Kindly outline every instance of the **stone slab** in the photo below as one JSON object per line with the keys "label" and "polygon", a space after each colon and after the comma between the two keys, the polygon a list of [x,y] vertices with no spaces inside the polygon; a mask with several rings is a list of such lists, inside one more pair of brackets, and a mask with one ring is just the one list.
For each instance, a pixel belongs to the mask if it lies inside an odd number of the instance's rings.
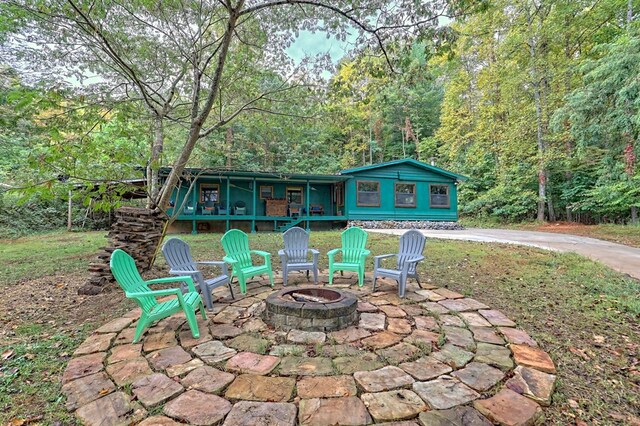
{"label": "stone slab", "polygon": [[176,339],[175,332],[171,331],[170,332],[156,333],[149,335],[144,338],[143,349],[145,353],[153,352],[158,350],[167,348],[177,346],[178,343]]}
{"label": "stone slab", "polygon": [[465,328],[448,326],[444,326],[443,329],[445,336],[446,341],[456,346],[458,346],[468,351],[474,351],[476,347],[476,343],[471,332]]}
{"label": "stone slab", "polygon": [[385,327],[386,317],[384,314],[368,313],[362,313],[360,316],[359,327],[371,331],[382,331]]}
{"label": "stone slab", "polygon": [[322,332],[304,331],[303,330],[291,329],[287,335],[287,340],[294,343],[309,344],[321,344],[325,342],[326,338],[326,334]]}
{"label": "stone slab", "polygon": [[436,332],[440,331],[440,327],[437,321],[434,317],[430,316],[415,316],[414,319],[416,328],[422,330],[426,330]]}
{"label": "stone slab", "polygon": [[291,399],[296,382],[295,378],[283,377],[270,377],[246,374],[238,376],[227,389],[224,397],[233,399],[257,401],[274,402],[286,402]]}
{"label": "stone slab", "polygon": [[368,331],[362,328],[352,326],[341,330],[329,333],[329,338],[334,340],[338,343],[345,343],[357,341],[367,337],[371,336],[371,332]]}
{"label": "stone slab", "polygon": [[504,425],[511,425],[528,426],[544,424],[544,416],[541,407],[533,401],[509,389],[503,388],[499,393],[488,399],[474,401],[474,408],[491,421],[497,424]]}
{"label": "stone slab", "polygon": [[515,327],[516,324],[501,312],[497,310],[487,309],[480,309],[478,312],[484,317],[486,318],[489,323],[494,326],[511,327]]}
{"label": "stone slab", "polygon": [[121,317],[113,320],[105,324],[96,330],[97,333],[118,333],[131,325],[135,320],[134,318]]}
{"label": "stone slab", "polygon": [[514,376],[506,382],[506,387],[517,393],[525,396],[535,401],[543,406],[550,406],[552,394],[555,388],[556,376],[554,375],[545,373],[529,367],[518,366],[514,371]]}
{"label": "stone slab", "polygon": [[471,311],[482,309],[487,309],[489,307],[480,302],[470,298],[463,298],[461,299],[448,299],[438,302],[440,305],[452,311],[458,312]]}
{"label": "stone slab", "polygon": [[177,420],[193,425],[203,426],[214,425],[220,423],[231,409],[231,403],[225,399],[218,396],[205,393],[195,390],[189,390],[166,404],[163,410],[164,414]]}
{"label": "stone slab", "polygon": [[268,355],[262,355],[250,352],[241,352],[229,359],[226,364],[226,370],[246,374],[267,375],[277,366],[280,361],[279,357]]}
{"label": "stone slab", "polygon": [[424,412],[419,415],[420,424],[423,426],[492,426],[491,422],[481,415],[473,408],[466,406],[459,406],[446,410],[435,410]]}
{"label": "stone slab", "polygon": [[253,425],[284,426],[295,426],[296,420],[297,409],[295,405],[291,403],[257,402],[245,401],[240,401],[233,406],[224,423],[223,426],[249,426]]}
{"label": "stone slab", "polygon": [[180,384],[163,374],[155,373],[144,377],[132,383],[132,391],[138,400],[147,408],[153,407],[163,403],[184,391],[184,389]]}
{"label": "stone slab", "polygon": [[430,356],[428,357],[424,357],[412,362],[403,363],[398,366],[419,381],[427,381],[452,371],[451,366],[445,364]]}
{"label": "stone slab", "polygon": [[356,384],[353,377],[349,375],[338,375],[340,376],[318,377],[310,377],[312,376],[302,377],[297,383],[297,394],[301,399],[324,398],[331,398],[353,396],[357,396],[357,391]]}
{"label": "stone slab", "polygon": [[90,426],[117,425],[135,424],[146,416],[146,411],[138,404],[130,402],[129,396],[122,392],[115,392],[93,401],[79,408],[76,412],[76,417],[81,421],[83,425]]}
{"label": "stone slab", "polygon": [[400,342],[404,337],[403,335],[399,335],[388,331],[383,331],[366,338],[362,339],[361,342],[363,345],[372,349],[380,349],[388,347],[396,344]]}
{"label": "stone slab", "polygon": [[471,362],[462,369],[454,372],[451,375],[455,377],[468,386],[480,392],[485,391],[491,388],[504,378],[505,374],[500,370],[483,363]]}
{"label": "stone slab", "polygon": [[469,326],[478,327],[490,327],[493,325],[487,321],[484,317],[479,314],[475,312],[461,312],[460,315]]}
{"label": "stone slab", "polygon": [[409,344],[405,342],[401,342],[393,346],[383,349],[377,350],[376,353],[382,357],[388,364],[396,365],[414,358],[421,354],[421,350],[417,347],[413,345]]}
{"label": "stone slab", "polygon": [[526,345],[519,345],[511,344],[509,347],[513,353],[515,362],[520,365],[533,368],[546,373],[555,373],[556,371],[553,361],[547,353],[539,348]]}
{"label": "stone slab", "polygon": [[182,364],[175,365],[166,368],[166,374],[170,377],[182,376],[200,367],[204,366],[204,363],[200,359],[196,358]]}
{"label": "stone slab", "polygon": [[103,352],[82,356],[70,360],[62,376],[62,383],[64,384],[76,379],[97,373],[104,369],[103,363],[106,355],[106,353]]}
{"label": "stone slab", "polygon": [[504,345],[505,343],[504,339],[499,335],[493,327],[475,327],[473,326],[469,328],[473,334],[474,339],[478,342],[490,343],[491,344]]}
{"label": "stone slab", "polygon": [[521,330],[509,327],[498,327],[498,329],[504,336],[507,342],[514,344],[522,344],[530,346],[536,347],[538,346],[537,342],[533,339],[525,332]]}
{"label": "stone slab", "polygon": [[221,341],[214,340],[194,347],[191,349],[193,353],[206,363],[211,364],[216,364],[227,360],[237,354],[236,350],[225,346]]}
{"label": "stone slab", "polygon": [[385,313],[389,318],[403,318],[407,315],[405,311],[400,308],[396,306],[388,305],[384,305],[379,307],[381,311]]}
{"label": "stone slab", "polygon": [[218,324],[210,326],[210,333],[213,338],[218,339],[225,339],[232,338],[244,333],[242,329],[229,324]]}
{"label": "stone slab", "polygon": [[282,358],[279,368],[279,374],[286,376],[328,376],[334,373],[332,362],[330,358],[320,357],[302,357],[289,356]]}
{"label": "stone slab", "polygon": [[427,409],[427,407],[420,397],[412,391],[405,389],[401,389],[388,392],[370,393],[361,394],[361,398],[373,418],[377,422],[411,419],[417,416],[418,414]]}
{"label": "stone slab", "polygon": [[66,396],[66,401],[65,406],[68,411],[73,411],[80,407],[106,395],[116,390],[113,383],[104,372],[97,373],[74,380],[63,385],[61,389],[62,393]]}
{"label": "stone slab", "polygon": [[103,352],[108,350],[112,342],[117,335],[114,333],[107,333],[105,334],[94,334],[90,336],[74,351],[73,355],[76,356],[85,355],[98,352]]}
{"label": "stone slab", "polygon": [[414,379],[403,370],[397,367],[391,366],[387,366],[380,369],[371,371],[362,371],[356,372],[353,376],[360,388],[369,393],[386,391],[409,386],[414,382]]}
{"label": "stone slab", "polygon": [[194,370],[191,372],[181,380],[181,384],[188,389],[193,389],[208,393],[216,394],[220,393],[223,389],[235,379],[235,375],[227,372],[224,372],[209,366],[204,366]]}
{"label": "stone slab", "polygon": [[432,409],[448,409],[456,406],[465,404],[480,397],[478,393],[469,387],[455,379],[447,376],[442,376],[439,378],[431,381],[423,382],[415,382],[413,385],[413,391],[417,393]]}
{"label": "stone slab", "polygon": [[511,356],[511,352],[507,347],[485,343],[478,343],[475,356],[474,361],[488,364],[497,367],[504,371],[508,371],[512,369],[514,365]]}
{"label": "stone slab", "polygon": [[122,344],[124,345],[115,346],[111,349],[111,353],[107,360],[107,363],[110,364],[136,358],[141,356],[142,344]]}
{"label": "stone slab", "polygon": [[130,384],[143,377],[153,373],[146,359],[140,357],[107,366],[107,372],[118,386],[124,386]]}
{"label": "stone slab", "polygon": [[384,366],[377,354],[369,352],[364,352],[358,355],[338,357],[333,359],[333,363],[340,374],[352,374],[358,371],[368,371],[383,367]]}
{"label": "stone slab", "polygon": [[412,327],[410,321],[406,319],[402,318],[388,318],[387,331],[397,334],[404,334],[404,335],[412,333]]}
{"label": "stone slab", "polygon": [[320,399],[322,398],[306,399],[300,400],[298,419],[300,426],[333,425],[347,425],[354,426],[367,425],[372,423],[372,419],[363,403],[358,397],[353,397],[334,398]]}
{"label": "stone slab", "polygon": [[158,370],[177,365],[186,363],[192,359],[191,355],[185,351],[182,347],[178,346],[159,350],[148,355],[147,354],[147,359],[154,369]]}

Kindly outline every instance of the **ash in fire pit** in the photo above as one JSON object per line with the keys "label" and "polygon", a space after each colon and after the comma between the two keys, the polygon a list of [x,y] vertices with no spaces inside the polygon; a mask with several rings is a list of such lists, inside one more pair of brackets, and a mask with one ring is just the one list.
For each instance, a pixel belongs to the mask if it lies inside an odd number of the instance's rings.
{"label": "ash in fire pit", "polygon": [[332,331],[344,328],[357,322],[358,318],[356,297],[350,293],[340,290],[333,290],[322,288],[308,287],[310,288],[285,289],[271,295],[266,300],[266,308],[263,315],[265,322],[283,330],[296,329],[311,331]]}

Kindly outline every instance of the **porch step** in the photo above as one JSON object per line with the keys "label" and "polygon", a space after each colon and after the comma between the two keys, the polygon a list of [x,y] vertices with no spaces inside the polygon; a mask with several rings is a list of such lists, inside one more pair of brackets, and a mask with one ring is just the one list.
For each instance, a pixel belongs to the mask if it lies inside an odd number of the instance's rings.
{"label": "porch step", "polygon": [[283,232],[289,229],[303,221],[303,219],[299,217],[293,217],[295,218],[291,218],[283,224],[278,226],[275,230],[279,232]]}

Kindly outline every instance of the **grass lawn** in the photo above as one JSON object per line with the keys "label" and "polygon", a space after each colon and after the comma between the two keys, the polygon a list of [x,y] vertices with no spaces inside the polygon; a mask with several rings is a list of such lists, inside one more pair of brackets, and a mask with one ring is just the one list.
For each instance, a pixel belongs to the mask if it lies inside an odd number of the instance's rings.
{"label": "grass lawn", "polygon": [[[600,265],[575,255],[547,252],[530,248],[452,241],[428,240],[426,252],[427,260],[420,265],[421,274],[432,283],[464,293],[504,312],[534,337],[556,362],[559,380],[552,407],[546,410],[549,424],[574,424],[576,418],[591,424],[632,424],[639,421],[640,391],[640,375],[638,361],[640,357],[640,284]],[[59,389],[59,380],[72,352],[93,329],[133,307],[115,286],[103,294],[91,297],[77,296],[76,291],[86,280],[85,268],[97,248],[105,243],[103,233],[60,233],[0,242],[0,320],[3,325],[0,339],[0,425],[20,417],[44,424],[74,425],[73,416],[66,413]],[[203,260],[221,258],[220,234],[202,234],[181,236],[191,244],[196,258]],[[265,233],[250,235],[252,248],[271,251],[275,268],[280,269],[276,253],[281,246],[281,235]],[[397,250],[397,237],[371,233],[369,247],[374,255]],[[323,253],[338,246],[338,232],[313,232],[312,245]],[[164,261],[160,258],[151,276],[166,274]],[[326,256],[321,256],[321,267],[326,268]],[[371,271],[373,262],[370,258],[367,271]],[[370,285],[369,274],[364,285]]]}

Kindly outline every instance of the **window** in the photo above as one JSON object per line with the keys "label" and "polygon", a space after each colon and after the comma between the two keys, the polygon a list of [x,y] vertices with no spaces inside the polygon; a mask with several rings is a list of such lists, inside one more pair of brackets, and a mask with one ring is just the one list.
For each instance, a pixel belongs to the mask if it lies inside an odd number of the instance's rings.
{"label": "window", "polygon": [[380,206],[380,183],[377,181],[356,181],[357,191],[357,206],[372,206],[376,207]]}
{"label": "window", "polygon": [[273,197],[273,186],[260,186],[260,199],[272,199]]}
{"label": "window", "polygon": [[449,185],[430,185],[430,207],[435,208],[450,208],[449,189]]}
{"label": "window", "polygon": [[303,191],[301,187],[287,187],[286,190],[286,194],[287,202],[291,204],[302,205],[303,203]]}
{"label": "window", "polygon": [[218,202],[219,196],[219,185],[215,184],[202,184],[200,187],[200,191],[199,202],[203,204],[209,202]]}
{"label": "window", "polygon": [[416,185],[413,183],[395,183],[395,207],[401,207],[416,208],[416,198],[415,193]]}

